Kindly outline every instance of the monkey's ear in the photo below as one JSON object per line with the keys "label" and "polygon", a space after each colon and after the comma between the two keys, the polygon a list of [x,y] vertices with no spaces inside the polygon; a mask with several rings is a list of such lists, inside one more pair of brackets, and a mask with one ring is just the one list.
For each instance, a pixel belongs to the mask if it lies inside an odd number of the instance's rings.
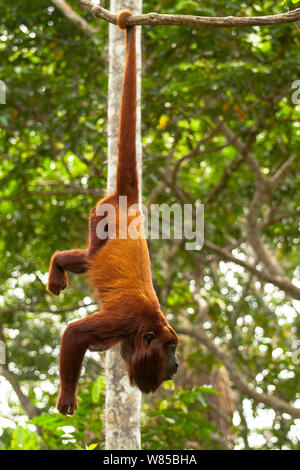
{"label": "monkey's ear", "polygon": [[151,342],[156,336],[154,332],[148,332],[144,334],[143,339],[146,345],[149,346]]}

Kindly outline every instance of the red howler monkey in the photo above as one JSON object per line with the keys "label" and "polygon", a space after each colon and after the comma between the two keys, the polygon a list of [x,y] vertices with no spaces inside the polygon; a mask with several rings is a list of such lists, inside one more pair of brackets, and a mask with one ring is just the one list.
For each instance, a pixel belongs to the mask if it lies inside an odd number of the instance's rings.
{"label": "red howler monkey", "polygon": [[[171,378],[177,372],[178,362],[175,352],[178,341],[177,336],[160,310],[160,306],[152,285],[150,262],[147,245],[144,237],[130,237],[128,233],[130,222],[138,220],[128,212],[129,207],[138,203],[138,178],[136,166],[136,55],[135,27],[126,28],[126,20],[133,13],[124,9],[117,17],[119,27],[126,30],[127,53],[123,85],[119,134],[116,191],[98,202],[90,214],[88,246],[85,250],[73,250],[57,252],[52,256],[49,273],[48,291],[56,295],[68,285],[67,271],[74,273],[82,273],[87,272],[90,283],[95,292],[101,311],[69,324],[63,334],[60,355],[60,376],[61,382],[57,408],[63,414],[73,414],[77,406],[76,396],[81,367],[86,350],[105,351],[120,342],[120,352],[127,365],[130,382],[144,393],[154,392],[163,381]],[[110,215],[105,219],[103,210],[108,203],[114,208],[116,215],[115,220],[110,220]],[[119,229],[121,220],[127,220],[126,236],[120,236]],[[119,201],[120,196],[127,196],[127,205],[123,206]],[[110,224],[114,224],[115,237],[109,237]],[[102,233],[106,232],[106,237],[99,236],[99,227],[102,221]],[[140,235],[143,230],[141,222]]]}

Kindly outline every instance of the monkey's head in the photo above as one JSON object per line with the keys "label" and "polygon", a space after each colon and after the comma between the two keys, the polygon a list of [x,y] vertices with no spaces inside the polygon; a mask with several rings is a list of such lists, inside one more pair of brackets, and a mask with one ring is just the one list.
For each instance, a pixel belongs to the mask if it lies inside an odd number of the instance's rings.
{"label": "monkey's head", "polygon": [[174,330],[166,323],[159,326],[152,331],[141,329],[137,336],[129,337],[121,341],[120,349],[121,355],[127,364],[129,377],[131,385],[136,385],[144,394],[154,392],[160,386],[163,381],[171,379],[175,374],[179,366],[179,362],[176,353],[176,349],[178,342],[178,338]]}

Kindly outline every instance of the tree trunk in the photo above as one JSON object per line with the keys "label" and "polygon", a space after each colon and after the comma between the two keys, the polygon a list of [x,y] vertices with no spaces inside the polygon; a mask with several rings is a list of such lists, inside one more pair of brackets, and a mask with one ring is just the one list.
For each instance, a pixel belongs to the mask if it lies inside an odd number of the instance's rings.
{"label": "tree trunk", "polygon": [[[114,347],[106,353],[106,450],[129,450],[140,449],[140,420],[141,394],[139,390],[130,386],[125,364],[119,353],[119,347]],[[124,32],[120,30],[114,25],[109,24],[109,75],[108,98],[108,175],[107,188],[108,194],[114,191],[116,179],[117,152],[117,142],[119,126],[119,115],[124,66]],[[137,112],[137,136],[136,140],[137,150],[138,173],[141,181],[141,164],[140,109],[141,43],[141,34],[140,27],[137,27],[137,97],[138,101]],[[141,13],[142,0],[110,0],[110,12],[115,13],[126,7],[136,13]]]}

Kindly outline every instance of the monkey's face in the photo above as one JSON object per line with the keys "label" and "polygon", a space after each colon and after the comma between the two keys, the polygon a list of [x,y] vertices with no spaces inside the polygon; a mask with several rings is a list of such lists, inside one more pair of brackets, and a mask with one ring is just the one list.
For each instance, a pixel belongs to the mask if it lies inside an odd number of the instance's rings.
{"label": "monkey's face", "polygon": [[179,366],[179,362],[177,357],[176,354],[176,349],[177,345],[173,343],[166,345],[165,348],[165,357],[166,355],[163,377],[163,381],[172,379],[174,375],[175,375],[177,371]]}
{"label": "monkey's face", "polygon": [[160,386],[163,381],[172,379],[177,371],[179,364],[178,358],[176,356],[176,351],[177,343],[174,338],[169,338],[169,342],[165,344],[165,336],[152,332],[142,333],[140,340],[137,345],[134,337],[123,339],[120,345],[120,350],[122,358],[126,361],[128,367],[128,371],[131,384],[136,386],[144,393],[154,392]]}

